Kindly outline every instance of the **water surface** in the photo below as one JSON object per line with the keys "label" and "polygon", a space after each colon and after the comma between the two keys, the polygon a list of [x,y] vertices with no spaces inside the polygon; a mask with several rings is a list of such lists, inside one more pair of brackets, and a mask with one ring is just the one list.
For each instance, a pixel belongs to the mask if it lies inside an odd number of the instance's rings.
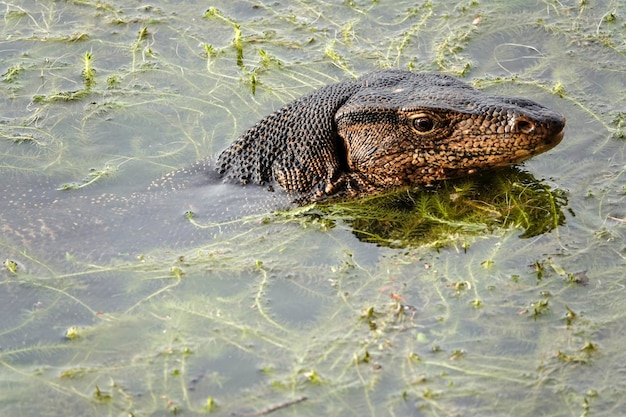
{"label": "water surface", "polygon": [[[210,412],[216,415],[556,415],[618,415],[626,413],[624,371],[626,223],[624,177],[626,11],[620,2],[460,2],[256,2],[242,1],[123,3],[123,2],[3,2],[0,48],[0,229],[15,230],[48,214],[40,208],[57,200],[62,224],[70,224],[77,208],[106,220],[93,229],[65,230],[62,245],[46,239],[18,239],[4,232],[0,237],[0,260],[7,260],[0,276],[0,415],[195,415]],[[313,207],[276,213],[273,205],[258,206],[258,193],[214,185],[196,193],[156,195],[133,220],[89,203],[104,194],[136,201],[153,179],[220,151],[248,126],[290,100],[320,86],[385,66],[451,73],[490,93],[528,97],[564,113],[568,121],[565,139],[557,148],[516,168],[481,180],[483,191],[511,181],[504,199],[514,214],[521,203],[555,218],[552,225],[530,234],[522,216],[485,223],[487,207],[477,194],[461,195],[482,214],[481,220],[449,222],[443,233],[416,241],[410,231],[423,226],[380,217],[354,207]],[[435,214],[434,203],[453,199],[462,182],[444,188],[441,200],[424,197],[424,213]],[[411,196],[390,205],[412,213],[422,206],[405,204]],[[119,225],[116,233],[107,232],[107,220]],[[550,190],[526,198],[528,190]]]}

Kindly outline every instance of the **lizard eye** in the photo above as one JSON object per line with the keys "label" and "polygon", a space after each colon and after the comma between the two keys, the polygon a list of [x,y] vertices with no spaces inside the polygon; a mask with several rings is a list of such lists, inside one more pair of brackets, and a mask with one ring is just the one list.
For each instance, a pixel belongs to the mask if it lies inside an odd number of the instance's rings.
{"label": "lizard eye", "polygon": [[433,130],[435,126],[435,122],[429,117],[425,116],[421,116],[414,118],[412,122],[413,126],[419,133],[425,133],[429,132]]}

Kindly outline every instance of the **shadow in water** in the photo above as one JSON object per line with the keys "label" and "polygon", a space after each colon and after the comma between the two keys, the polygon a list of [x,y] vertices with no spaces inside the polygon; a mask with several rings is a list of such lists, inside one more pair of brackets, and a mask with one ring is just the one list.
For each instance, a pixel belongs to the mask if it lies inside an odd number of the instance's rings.
{"label": "shadow in water", "polygon": [[455,181],[443,182],[433,187],[397,191],[357,200],[328,204],[315,204],[293,210],[289,195],[278,191],[269,193],[265,187],[224,184],[216,179],[209,179],[176,191],[152,191],[122,195],[94,195],[57,192],[46,196],[15,193],[1,200],[0,222],[3,226],[3,239],[0,243],[1,255],[16,267],[37,263],[33,258],[42,259],[41,264],[63,263],[66,258],[75,256],[86,262],[108,262],[113,259],[129,260],[155,249],[173,250],[201,246],[219,235],[248,229],[288,218],[296,218],[300,221],[322,222],[329,229],[339,222],[348,226],[361,241],[389,247],[402,247],[422,245],[442,246],[467,234],[487,233],[499,227],[519,227],[523,229],[522,237],[532,237],[549,231],[565,222],[563,208],[567,203],[566,193],[541,182],[528,173],[516,168],[507,168]]}
{"label": "shadow in water", "polygon": [[131,260],[156,249],[174,250],[193,247],[210,241],[216,236],[237,228],[258,226],[272,211],[291,207],[290,197],[281,191],[269,192],[266,187],[225,184],[215,178],[208,179],[175,191],[147,191],[124,194],[97,194],[94,190],[60,191],[50,184],[25,187],[15,186],[0,197],[0,222],[2,233],[0,241],[0,258],[14,261],[18,267],[31,271],[27,264],[62,265],[67,258],[75,258],[85,262],[103,262]]}

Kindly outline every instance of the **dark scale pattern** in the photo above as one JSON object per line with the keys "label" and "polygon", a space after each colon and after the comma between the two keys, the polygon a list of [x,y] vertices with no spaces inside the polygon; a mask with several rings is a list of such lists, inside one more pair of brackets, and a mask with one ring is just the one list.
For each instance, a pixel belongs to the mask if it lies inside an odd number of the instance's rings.
{"label": "dark scale pattern", "polygon": [[530,100],[487,95],[450,76],[395,70],[383,70],[319,89],[291,103],[257,123],[219,155],[216,169],[219,176],[243,184],[277,184],[289,192],[299,195],[299,201],[304,202],[327,198],[377,193],[394,187],[419,184],[471,174],[477,171],[518,162],[554,147],[563,138],[564,117]]}
{"label": "dark scale pattern", "polygon": [[338,157],[341,152],[340,144],[334,120],[334,116],[338,109],[360,86],[353,81],[325,87],[295,101],[262,120],[250,129],[237,141],[228,148],[219,156],[217,164],[218,173],[227,178],[245,184],[249,183],[262,184],[275,182],[289,191],[308,193],[325,183],[330,182],[342,170],[341,161]]}

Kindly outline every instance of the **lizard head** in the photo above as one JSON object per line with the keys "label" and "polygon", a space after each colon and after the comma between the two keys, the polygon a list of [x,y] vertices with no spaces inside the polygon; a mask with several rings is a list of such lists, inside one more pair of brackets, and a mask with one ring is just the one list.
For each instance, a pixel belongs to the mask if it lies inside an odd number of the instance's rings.
{"label": "lizard head", "polygon": [[438,74],[413,73],[391,85],[372,85],[357,92],[336,113],[335,122],[344,146],[348,169],[361,188],[386,189],[395,186],[422,184],[444,179],[459,177],[488,169],[517,163],[553,148],[562,140],[565,121],[563,116],[531,100],[490,95],[483,93],[452,77]]}

